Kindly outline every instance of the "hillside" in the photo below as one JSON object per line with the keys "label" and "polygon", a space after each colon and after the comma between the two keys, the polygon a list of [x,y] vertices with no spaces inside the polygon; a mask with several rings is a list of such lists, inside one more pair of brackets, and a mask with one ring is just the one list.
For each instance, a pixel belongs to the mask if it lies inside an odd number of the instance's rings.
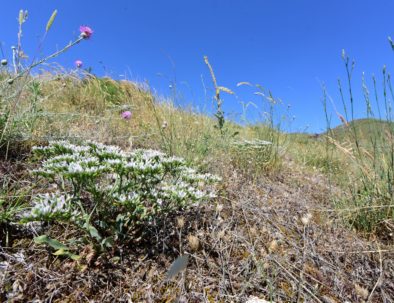
{"label": "hillside", "polygon": [[384,120],[376,119],[368,118],[370,119],[364,118],[366,119],[358,119],[350,122],[346,125],[343,124],[331,129],[326,133],[338,140],[348,140],[350,136],[354,135],[354,130],[356,130],[356,134],[360,139],[361,143],[370,143],[372,138],[377,138],[386,136],[393,131],[393,122]]}
{"label": "hillside", "polygon": [[[28,84],[16,81],[13,85],[27,85],[16,106],[11,128],[2,123],[2,150],[0,164],[0,181],[3,186],[0,195],[0,267],[1,301],[20,302],[245,302],[253,296],[273,302],[389,302],[394,300],[394,259],[389,222],[369,233],[357,228],[348,218],[349,213],[338,207],[338,202],[349,198],[349,192],[328,174],[336,162],[340,168],[346,159],[338,154],[336,159],[324,156],[325,140],[300,136],[295,139],[266,125],[243,127],[228,121],[220,132],[215,118],[174,107],[170,100],[160,100],[139,84],[88,75],[82,79],[61,73],[28,78]],[[185,158],[184,165],[190,165],[200,172],[220,175],[221,181],[216,184],[216,197],[189,206],[190,200],[161,215],[155,205],[144,210],[153,213],[153,218],[146,221],[138,211],[133,213],[141,222],[121,223],[130,206],[124,204],[99,216],[100,204],[93,205],[101,196],[90,187],[99,186],[82,180],[75,203],[91,209],[87,225],[77,224],[67,216],[43,222],[21,223],[22,215],[33,206],[34,198],[44,193],[54,193],[60,188],[71,191],[78,175],[67,175],[57,171],[61,178],[34,174],[45,162],[42,155],[34,154],[31,146],[47,146],[51,140],[64,140],[79,145],[75,149],[86,151],[85,141],[92,141],[119,146],[127,158],[136,150],[155,149],[168,155]],[[189,258],[179,271],[170,265],[181,255]],[[98,235],[115,233],[117,224],[122,224],[128,231],[116,231],[116,236],[98,240]],[[357,121],[364,129],[375,128],[377,121]],[[2,81],[3,98],[12,95],[13,89]],[[336,137],[344,137],[346,130],[340,127],[334,130]],[[108,163],[119,163],[122,158],[114,153]],[[150,200],[146,196],[139,206],[144,208]],[[156,166],[144,176],[155,176]],[[176,163],[176,158],[164,158],[167,163]],[[42,240],[42,234],[59,242]],[[90,219],[93,214],[102,221]],[[146,182],[147,177],[141,177],[139,182]],[[55,155],[48,151],[49,160]]]}

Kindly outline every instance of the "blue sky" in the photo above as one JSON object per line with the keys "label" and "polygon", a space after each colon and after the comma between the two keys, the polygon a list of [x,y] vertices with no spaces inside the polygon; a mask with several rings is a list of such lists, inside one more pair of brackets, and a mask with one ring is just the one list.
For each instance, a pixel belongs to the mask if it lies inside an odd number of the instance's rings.
{"label": "blue sky", "polygon": [[[238,94],[237,98],[223,94],[225,111],[229,116],[239,120],[242,109],[240,101],[253,102],[261,109],[265,103],[253,94],[254,90],[246,87],[236,87],[237,83],[243,81],[260,84],[273,92],[274,96],[284,102],[282,114],[287,105],[291,105],[289,119],[294,115],[295,119],[291,126],[292,131],[307,130],[311,132],[321,132],[325,127],[322,99],[321,82],[325,83],[336,107],[343,114],[337,88],[337,78],[345,79],[345,71],[341,57],[342,48],[357,62],[354,74],[354,87],[356,98],[356,117],[362,117],[365,106],[362,98],[361,83],[362,71],[369,80],[372,74],[380,75],[382,67],[385,63],[389,71],[393,65],[394,55],[387,41],[387,36],[394,36],[394,24],[393,20],[394,2],[388,0],[370,1],[362,0],[358,1],[334,0],[327,1],[307,0],[201,0],[189,1],[171,0],[167,1],[155,0],[134,1],[130,0],[97,1],[91,0],[80,1],[40,0],[30,1],[12,0],[2,2],[2,15],[0,19],[0,39],[5,56],[10,60],[11,54],[10,47],[16,43],[17,16],[20,9],[28,9],[29,18],[25,25],[23,41],[26,52],[32,58],[48,54],[64,45],[77,36],[79,25],[88,25],[94,29],[94,36],[54,61],[71,69],[76,59],[81,59],[86,67],[91,66],[95,74],[142,81],[147,80],[158,93],[167,96],[171,96],[170,83],[175,80],[183,97],[178,97],[177,104],[191,104],[207,111],[212,111],[212,87],[203,56],[207,55],[214,68],[219,84],[234,90]],[[37,47],[48,19],[54,9],[58,9],[58,15],[42,49],[37,54]],[[255,107],[249,107],[247,117],[253,121],[257,116]],[[202,83],[202,78],[207,86],[207,98]],[[333,125],[340,121],[333,115]],[[329,103],[331,112],[334,107]],[[382,79],[378,76],[379,85]]]}

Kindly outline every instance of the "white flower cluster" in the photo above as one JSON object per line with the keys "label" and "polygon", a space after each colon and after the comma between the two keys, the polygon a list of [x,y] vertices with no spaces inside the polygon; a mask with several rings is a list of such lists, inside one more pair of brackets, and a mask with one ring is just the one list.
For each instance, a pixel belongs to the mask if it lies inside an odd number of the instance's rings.
{"label": "white flower cluster", "polygon": [[[102,199],[95,211],[100,212],[101,208],[112,214],[125,210],[132,213],[137,209],[146,215],[151,211],[153,215],[161,210],[169,211],[173,209],[186,207],[215,197],[214,183],[217,183],[221,179],[211,174],[203,174],[192,168],[188,167],[183,159],[176,157],[170,157],[159,151],[138,149],[131,152],[124,152],[119,147],[106,145],[90,141],[84,144],[74,144],[64,141],[53,141],[48,146],[33,148],[36,155],[44,157],[41,168],[33,172],[45,177],[49,177],[53,180],[61,180],[65,190],[73,193],[73,199],[77,200],[82,195],[91,199]],[[47,194],[36,203],[32,210],[32,215],[36,217],[46,214],[60,212],[64,209],[67,199],[63,196],[56,196]],[[94,205],[98,201],[94,201],[86,206]],[[86,213],[90,213],[91,209],[85,209]]]}
{"label": "white flower cluster", "polygon": [[65,216],[68,217],[73,215],[75,216],[77,212],[70,212],[71,207],[70,202],[71,204],[72,197],[68,195],[63,195],[59,193],[48,193],[44,194],[40,194],[34,197],[33,202],[33,206],[30,213],[25,216],[32,219],[40,220],[44,220],[48,218],[57,218]]}
{"label": "white flower cluster", "polygon": [[247,148],[260,149],[265,148],[268,146],[273,145],[273,142],[269,141],[256,139],[252,140],[246,140],[246,139],[241,141],[235,142],[233,144],[239,147]]}

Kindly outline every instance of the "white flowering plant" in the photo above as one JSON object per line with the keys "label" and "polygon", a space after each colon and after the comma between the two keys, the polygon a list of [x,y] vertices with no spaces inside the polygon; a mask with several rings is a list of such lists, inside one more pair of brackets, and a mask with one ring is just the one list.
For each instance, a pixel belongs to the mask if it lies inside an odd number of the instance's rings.
{"label": "white flowering plant", "polygon": [[156,218],[167,215],[172,212],[185,209],[211,199],[215,197],[215,186],[221,179],[209,173],[200,173],[193,168],[189,167],[183,159],[176,157],[170,157],[158,151],[138,149],[131,152],[126,152],[115,146],[109,146],[94,142],[87,142],[83,144],[75,144],[65,141],[55,141],[46,146],[33,148],[33,152],[40,162],[40,168],[32,172],[37,175],[44,178],[56,188],[55,192],[38,195],[32,200],[33,204],[30,211],[25,217],[24,221],[41,221],[50,222],[61,221],[74,225],[85,233],[86,238],[102,249],[111,247],[119,241],[125,240],[132,229],[144,223],[151,223]]}

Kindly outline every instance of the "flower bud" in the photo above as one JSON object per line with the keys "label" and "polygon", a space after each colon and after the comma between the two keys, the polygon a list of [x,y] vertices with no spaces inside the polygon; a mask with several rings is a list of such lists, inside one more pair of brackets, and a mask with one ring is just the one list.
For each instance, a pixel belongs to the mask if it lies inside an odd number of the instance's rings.
{"label": "flower bud", "polygon": [[74,63],[77,68],[81,68],[83,66],[83,62],[80,60],[76,60],[75,63]]}

